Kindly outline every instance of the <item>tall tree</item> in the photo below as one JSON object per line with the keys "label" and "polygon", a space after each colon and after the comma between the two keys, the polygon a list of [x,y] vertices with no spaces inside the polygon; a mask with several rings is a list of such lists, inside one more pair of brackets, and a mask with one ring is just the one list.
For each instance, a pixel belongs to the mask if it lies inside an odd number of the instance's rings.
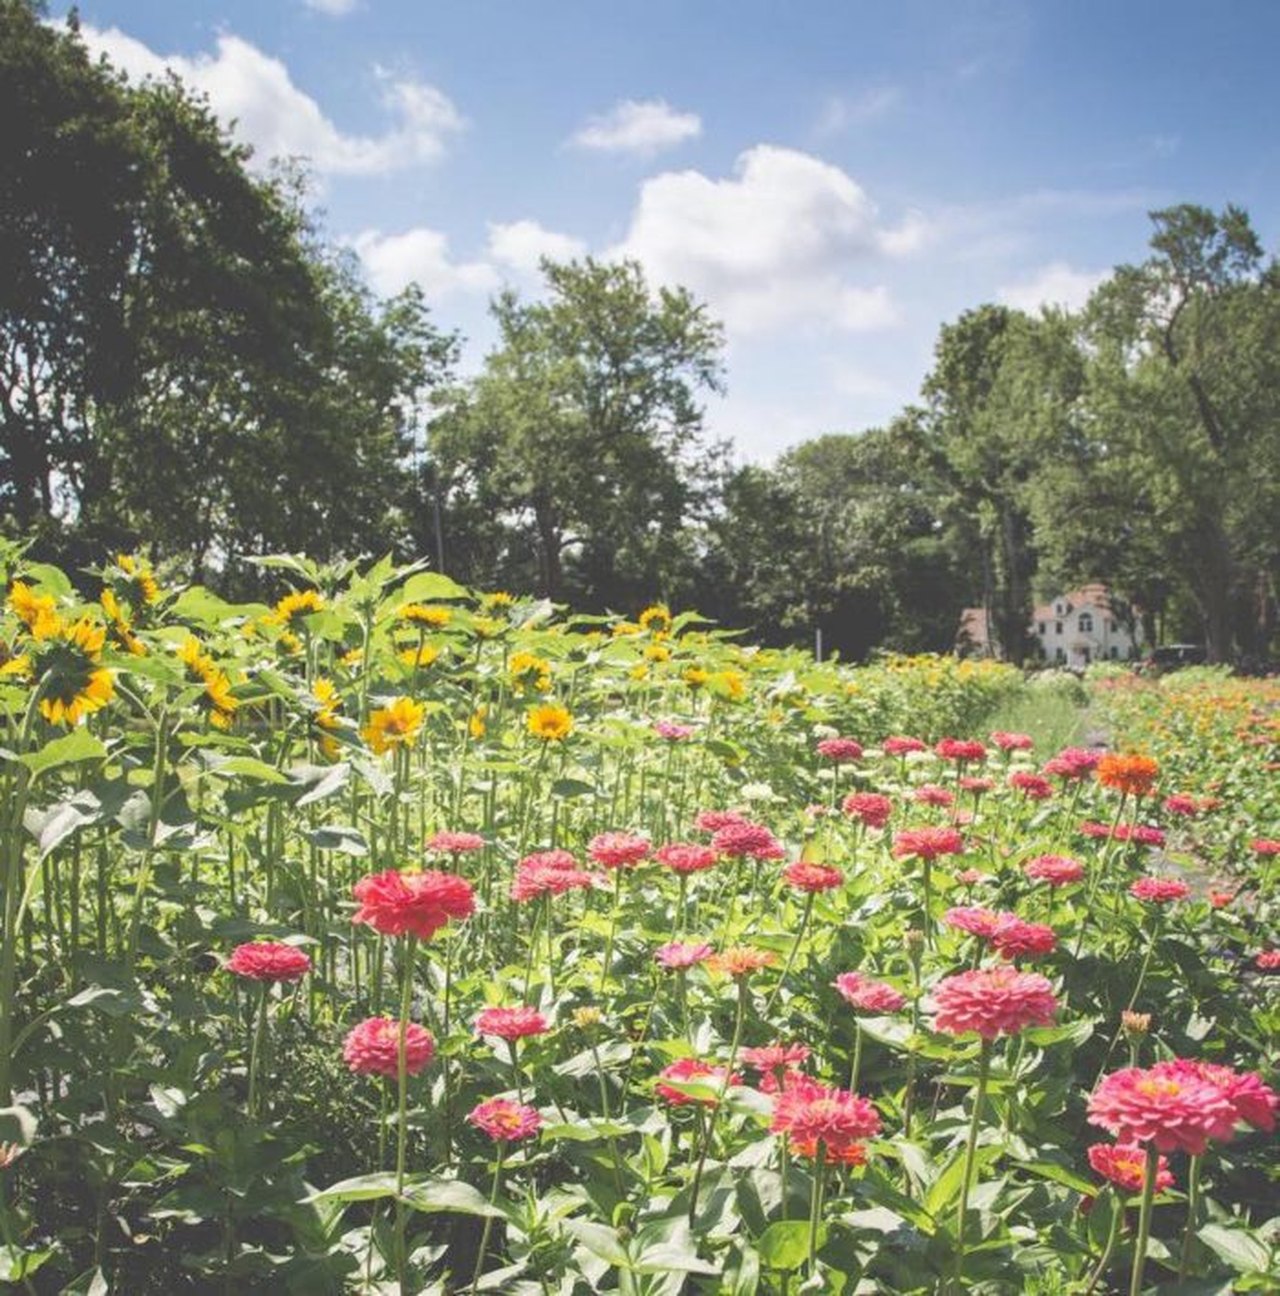
{"label": "tall tree", "polygon": [[632,601],[669,590],[687,553],[677,538],[686,522],[704,513],[715,487],[722,451],[705,437],[700,393],[721,388],[721,329],[684,289],[650,290],[637,263],[602,263],[589,259],[565,264],[543,261],[546,298],[528,302],[507,291],[492,305],[500,339],[481,376],[450,403],[433,429],[431,452],[445,488],[448,517],[484,515],[504,522],[516,570],[522,555],[535,554],[539,590],[555,599],[570,591],[588,606]]}

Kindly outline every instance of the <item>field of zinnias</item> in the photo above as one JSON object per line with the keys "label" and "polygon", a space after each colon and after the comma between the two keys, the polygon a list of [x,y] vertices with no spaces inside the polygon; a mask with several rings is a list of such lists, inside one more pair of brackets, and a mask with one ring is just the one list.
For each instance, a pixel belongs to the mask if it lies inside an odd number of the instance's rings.
{"label": "field of zinnias", "polygon": [[8,553],[0,653],[4,854],[0,1010],[0,1280],[32,1292],[495,1292],[543,1296],[798,1293],[1276,1292],[1280,1279],[1272,1068],[1280,1032],[1276,886],[1280,839],[1280,688],[1199,672],[1153,684],[1113,673],[1098,681],[1091,723],[1105,725],[1111,749],[1036,750],[1031,736],[996,729],[1001,713],[1037,694],[1006,666],[905,657],[858,669],[743,646],[694,616],[651,606],[634,619],[569,616],[543,603],[469,593],[438,574],[389,565],[321,570],[298,558],[263,560],[283,588],[277,604],[230,605],[201,589],[165,590],[142,559],[121,557],[94,573],[92,603],[60,572]]}

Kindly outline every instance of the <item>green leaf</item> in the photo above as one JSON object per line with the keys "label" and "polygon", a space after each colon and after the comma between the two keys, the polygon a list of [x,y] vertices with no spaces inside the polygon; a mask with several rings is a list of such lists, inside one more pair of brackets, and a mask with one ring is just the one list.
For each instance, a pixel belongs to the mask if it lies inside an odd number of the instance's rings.
{"label": "green leaf", "polygon": [[1083,1019],[1072,1023],[1048,1027],[1035,1027],[1027,1029],[1024,1033],[1027,1042],[1039,1046],[1045,1046],[1067,1041],[1078,1047],[1086,1042],[1094,1034],[1096,1023],[1094,1019]]}
{"label": "green leaf", "polygon": [[26,1251],[12,1244],[0,1246],[0,1282],[15,1283],[23,1282],[55,1254],[52,1249]]}
{"label": "green leaf", "polygon": [[[756,1248],[763,1263],[770,1268],[786,1271],[796,1269],[807,1260],[809,1252],[809,1220],[782,1220],[771,1223],[756,1243]],[[819,1248],[825,1241],[826,1226],[820,1223],[817,1242]]]}
{"label": "green leaf", "polygon": [[571,778],[561,778],[552,783],[550,791],[553,796],[565,799],[571,799],[593,795],[595,791],[594,786],[584,781]]}
{"label": "green leaf", "polygon": [[105,758],[108,752],[102,742],[86,728],[81,727],[62,737],[50,741],[37,751],[20,757],[21,762],[32,772],[33,778],[48,770],[68,764]]}
{"label": "green leaf", "polygon": [[395,596],[396,604],[440,600],[458,600],[471,598],[468,590],[444,574],[435,572],[421,572],[409,578]]}
{"label": "green leaf", "polygon": [[1241,1273],[1267,1272],[1271,1259],[1269,1249],[1247,1230],[1229,1227],[1218,1223],[1209,1223],[1199,1229],[1196,1235],[1223,1260]]}
{"label": "green leaf", "polygon": [[591,1253],[615,1268],[633,1271],[633,1263],[618,1235],[617,1231],[602,1224],[576,1219],[569,1219],[564,1222],[565,1231],[577,1240]]}
{"label": "green leaf", "polygon": [[[965,1167],[965,1149],[961,1148],[954,1155],[932,1186],[925,1200],[925,1208],[936,1218],[946,1211],[959,1196]],[[1000,1145],[987,1145],[976,1148],[974,1158],[974,1181],[977,1182],[983,1169],[1001,1156],[1004,1150]]]}
{"label": "green leaf", "polygon": [[364,1201],[394,1196],[396,1189],[396,1175],[392,1172],[378,1172],[344,1180],[326,1189],[311,1193],[305,1200],[308,1205],[324,1202],[341,1202]]}
{"label": "green leaf", "polygon": [[236,756],[223,759],[216,757],[214,753],[208,753],[207,763],[210,773],[219,777],[247,777],[274,784],[285,784],[289,782],[288,777],[275,767],[251,756]]}
{"label": "green leaf", "polygon": [[354,856],[362,856],[368,854],[368,842],[362,833],[356,828],[338,825],[330,825],[307,831],[304,835],[308,841],[319,849],[337,851]]}
{"label": "green leaf", "polygon": [[57,598],[69,598],[75,593],[72,583],[62,570],[50,564],[39,562],[28,562],[23,564],[23,579],[42,586],[42,591]]}
{"label": "green leaf", "polygon": [[506,1212],[498,1206],[490,1203],[484,1195],[471,1185],[459,1180],[425,1179],[406,1186],[403,1199],[415,1210],[425,1213],[457,1213],[498,1218],[505,1217]]}
{"label": "green leaf", "polygon": [[1064,1167],[1053,1163],[1040,1161],[1041,1162],[1019,1162],[1018,1167],[1041,1178],[1060,1184],[1090,1197],[1096,1196],[1100,1190],[1100,1185],[1085,1178]]}

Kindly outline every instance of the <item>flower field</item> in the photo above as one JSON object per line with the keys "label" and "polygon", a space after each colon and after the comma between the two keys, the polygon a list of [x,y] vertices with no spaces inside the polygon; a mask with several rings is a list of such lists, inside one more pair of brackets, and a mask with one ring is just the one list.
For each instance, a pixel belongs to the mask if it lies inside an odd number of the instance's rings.
{"label": "flower field", "polygon": [[1104,672],[1091,691],[1110,749],[1044,748],[998,721],[1035,695],[1011,667],[900,657],[860,669],[747,646],[694,615],[651,606],[635,617],[577,617],[544,603],[473,593],[430,571],[262,559],[278,601],[233,606],[202,589],[167,590],[143,559],[121,556],[91,574],[92,601],[61,572],[6,551],[1,650],[4,929],[0,965],[0,1280],[32,1293],[493,1292],[543,1296],[795,1293],[1208,1293],[1280,1290],[1274,1068],[1279,1037],[1280,686],[1197,671],[1155,682]]}

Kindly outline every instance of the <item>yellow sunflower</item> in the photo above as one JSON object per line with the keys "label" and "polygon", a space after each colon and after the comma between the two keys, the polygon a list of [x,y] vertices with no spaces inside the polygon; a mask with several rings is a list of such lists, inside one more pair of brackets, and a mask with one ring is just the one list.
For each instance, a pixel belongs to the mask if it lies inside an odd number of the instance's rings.
{"label": "yellow sunflower", "polygon": [[573,728],[573,720],[569,710],[558,704],[543,704],[533,708],[529,713],[527,723],[529,732],[536,738],[544,742],[561,741],[569,735]]}
{"label": "yellow sunflower", "polygon": [[411,745],[420,734],[425,714],[425,706],[403,695],[395,699],[390,706],[376,710],[370,715],[368,723],[361,731],[361,735],[372,750],[377,754],[381,754],[392,748]]}
{"label": "yellow sunflower", "polygon": [[412,603],[402,606],[396,614],[401,621],[439,630],[448,625],[452,617],[452,610],[448,607]]}
{"label": "yellow sunflower", "polygon": [[440,656],[440,649],[431,645],[424,644],[416,647],[411,647],[401,650],[398,654],[399,659],[402,663],[411,668],[423,668],[431,666]]}
{"label": "yellow sunflower", "polygon": [[23,581],[14,580],[7,601],[10,609],[26,627],[33,638],[40,640],[57,632],[61,626],[54,598],[50,595],[38,594]]}
{"label": "yellow sunflower", "polygon": [[111,673],[98,663],[106,635],[105,628],[84,617],[73,623],[58,621],[55,627],[45,623],[32,664],[32,673],[41,688],[39,708],[43,716],[52,724],[74,727],[87,715],[99,709],[112,699],[114,688]]}
{"label": "yellow sunflower", "polygon": [[303,617],[322,611],[326,604],[321,594],[315,590],[293,591],[278,601],[270,617],[273,622],[288,629],[296,629]]}
{"label": "yellow sunflower", "polygon": [[199,701],[212,726],[224,730],[230,729],[239,704],[233,693],[230,679],[202,649],[200,642],[192,636],[184,642],[178,650],[178,656],[186,668],[189,682],[203,686],[204,692]]}
{"label": "yellow sunflower", "polygon": [[115,595],[110,588],[103,588],[100,598],[101,605],[106,616],[112,638],[124,651],[137,656],[145,655],[147,650],[141,642],[133,633],[131,624]]}
{"label": "yellow sunflower", "polygon": [[134,601],[139,604],[152,604],[158,601],[161,592],[148,563],[135,555],[118,554],[116,564],[138,597]]}
{"label": "yellow sunflower", "polygon": [[638,623],[642,629],[661,632],[670,631],[672,619],[669,608],[664,604],[655,604],[646,608],[639,616]]}

